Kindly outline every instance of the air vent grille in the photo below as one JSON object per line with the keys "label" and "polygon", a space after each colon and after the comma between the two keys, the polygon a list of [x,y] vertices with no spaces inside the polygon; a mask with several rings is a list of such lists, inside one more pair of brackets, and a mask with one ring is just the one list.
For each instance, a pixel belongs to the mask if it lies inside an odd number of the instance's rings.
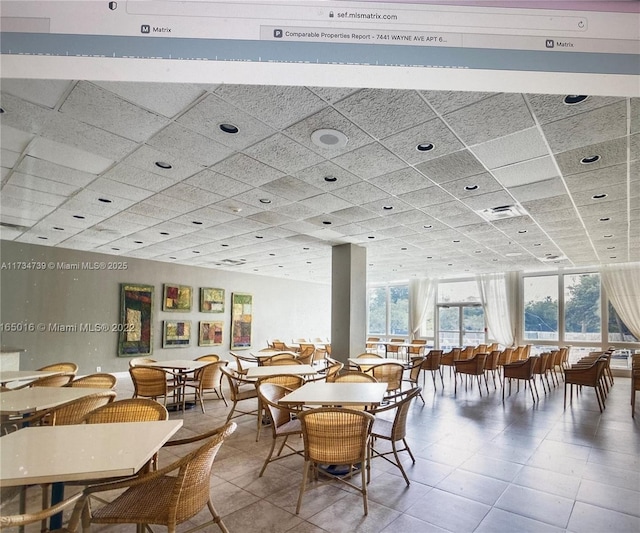
{"label": "air vent grille", "polygon": [[504,205],[478,211],[477,212],[482,218],[490,222],[493,221],[522,216],[527,214],[525,210],[522,206],[515,204],[517,205]]}

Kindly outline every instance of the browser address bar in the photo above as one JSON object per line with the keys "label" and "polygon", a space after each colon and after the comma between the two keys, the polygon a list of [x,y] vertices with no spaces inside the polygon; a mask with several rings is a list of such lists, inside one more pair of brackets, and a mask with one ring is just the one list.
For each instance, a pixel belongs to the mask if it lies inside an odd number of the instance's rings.
{"label": "browser address bar", "polygon": [[354,7],[343,3],[333,6],[276,4],[270,3],[213,2],[205,1],[168,1],[127,1],[126,5],[127,13],[134,15],[144,15],[190,17],[204,17],[232,19],[270,20],[276,22],[314,22],[384,24],[404,24],[414,26],[445,27],[454,28],[560,31],[572,31],[581,32],[587,29],[587,17],[496,13],[491,14],[474,12],[472,9],[461,11],[370,8]]}

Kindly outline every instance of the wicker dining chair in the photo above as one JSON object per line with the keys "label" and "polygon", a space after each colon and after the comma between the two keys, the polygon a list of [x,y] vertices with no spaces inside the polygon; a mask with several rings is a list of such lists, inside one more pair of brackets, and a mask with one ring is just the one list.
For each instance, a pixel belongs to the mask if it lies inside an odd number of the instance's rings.
{"label": "wicker dining chair", "polygon": [[336,376],[333,382],[338,383],[342,382],[345,383],[377,383],[378,381],[374,376],[368,373],[360,371],[352,370],[340,374]]}
{"label": "wicker dining chair", "polygon": [[[399,468],[407,485],[411,485],[409,479],[405,471],[399,456],[399,452],[406,451],[415,465],[415,459],[406,440],[406,426],[408,411],[412,400],[417,396],[421,395],[421,387],[415,387],[406,391],[396,395],[397,400],[386,406],[380,407],[370,411],[375,417],[371,433],[371,459],[379,457],[384,459]],[[392,451],[381,451],[375,447],[378,439],[390,442],[392,447]],[[395,414],[393,420],[376,415],[395,409]],[[404,447],[398,450],[397,443],[401,442]],[[393,455],[395,461],[389,458],[389,455]],[[370,471],[367,476],[370,478]]]}
{"label": "wicker dining chair", "polygon": [[67,385],[71,387],[113,389],[117,385],[117,378],[113,374],[105,373],[94,373],[96,374],[91,374],[75,379]]}
{"label": "wicker dining chair", "polygon": [[256,366],[258,362],[255,357],[250,357],[246,356],[230,351],[229,354],[235,359],[236,363],[236,372],[240,374],[245,375],[249,366]]}
{"label": "wicker dining chair", "polygon": [[270,357],[266,357],[262,359],[261,366],[270,366],[278,364],[290,365],[291,364],[298,364],[297,357],[295,354],[289,353],[277,353]]}
{"label": "wicker dining chair", "polygon": [[[4,515],[0,516],[0,530],[4,530],[10,528],[21,528],[21,531],[26,526],[38,522],[46,522],[50,518],[75,504],[80,506],[80,510],[84,502],[82,501],[83,494],[79,492],[56,504],[38,511],[14,515]],[[66,527],[51,530],[47,529],[42,531],[48,533],[74,533],[78,530],[80,515],[77,511]]]}
{"label": "wicker dining chair", "polygon": [[130,359],[129,362],[129,368],[145,364],[157,362],[157,360],[149,357],[143,356],[141,357],[135,357]]}
{"label": "wicker dining chair", "polygon": [[[212,520],[189,530],[194,531],[215,523],[224,533],[228,531],[212,502],[210,493],[211,473],[215,457],[224,441],[237,427],[234,422],[226,425],[224,430],[206,441],[202,446],[171,464],[154,472],[147,473],[123,480],[87,487],[83,492],[85,499],[85,506],[82,510],[82,523],[84,532],[89,532],[91,523],[104,524],[137,524],[141,532],[150,525],[162,525],[167,527],[169,533],[175,533],[178,525],[187,521],[197,514],[206,506],[212,515]],[[111,502],[92,511],[89,496],[107,491],[126,489]]]}
{"label": "wicker dining chair", "polygon": [[441,357],[441,366],[448,366],[450,370],[450,376],[452,370],[455,366],[455,361],[460,360],[461,348],[452,348],[449,352],[443,353]]}
{"label": "wicker dining chair", "polygon": [[567,386],[570,386],[570,403],[572,406],[573,396],[573,385],[586,386],[594,388],[599,408],[601,413],[605,408],[605,393],[603,389],[602,379],[607,361],[603,358],[598,358],[589,366],[584,366],[578,365],[564,370],[565,379],[564,388],[564,408],[566,409]]}
{"label": "wicker dining chair", "polygon": [[237,407],[239,402],[247,400],[257,400],[256,386],[257,381],[248,379],[243,375],[232,369],[225,367],[221,367],[221,371],[228,381],[229,388],[232,405],[226,420],[227,424],[232,419],[244,415],[252,415],[258,417],[258,423],[261,423],[256,401],[256,408],[249,411],[241,410]]}
{"label": "wicker dining chair", "polygon": [[[300,512],[304,493],[307,489],[307,482],[310,474],[316,475],[321,474],[336,479],[361,493],[363,498],[364,514],[368,515],[366,472],[367,468],[369,440],[374,417],[367,412],[336,407],[326,407],[300,412],[297,416],[301,423],[304,446],[304,459],[303,476],[295,514]],[[349,481],[359,472],[361,476],[360,486]],[[339,472],[334,469],[342,466],[348,470]]]}
{"label": "wicker dining chair", "polygon": [[[270,376],[266,376],[258,379],[256,383],[256,392],[259,385],[267,383],[277,385],[286,388],[289,392],[299,388],[305,384],[305,379],[303,376],[288,374],[275,374]],[[258,442],[260,438],[263,421],[263,415],[268,419],[269,416],[266,408],[263,404],[258,393],[258,419],[256,437],[256,442]]]}
{"label": "wicker dining chair", "polygon": [[465,383],[465,390],[467,386],[468,376],[476,376],[480,395],[482,396],[481,382],[481,378],[484,377],[487,394],[489,391],[485,372],[484,371],[485,364],[488,354],[484,353],[478,353],[470,359],[462,359],[455,362],[454,390],[454,394],[457,394],[457,375],[463,375],[467,376]]}
{"label": "wicker dining chair", "polygon": [[228,366],[228,362],[219,360],[208,364],[200,368],[195,372],[193,381],[187,381],[184,383],[186,396],[188,388],[192,388],[194,392],[195,400],[199,401],[203,415],[205,413],[204,400],[206,392],[213,392],[217,398],[223,400],[225,406],[229,406],[227,402],[222,389],[222,378],[223,376],[221,368]]}
{"label": "wicker dining chair", "polygon": [[316,348],[314,344],[300,343],[300,348],[297,357],[300,362],[304,364],[312,365],[315,357],[316,352]]}
{"label": "wicker dining chair", "polygon": [[485,381],[487,381],[487,375],[491,374],[494,385],[494,389],[497,390],[496,374],[499,372],[499,359],[501,352],[500,350],[492,350],[487,356],[484,367]]}
{"label": "wicker dining chair", "polygon": [[378,382],[383,382],[387,384],[387,394],[392,394],[397,391],[401,390],[403,374],[405,369],[404,365],[400,363],[386,363],[384,364],[376,365],[367,370]]}
{"label": "wicker dining chair", "polygon": [[89,424],[104,423],[136,422],[168,420],[169,416],[166,408],[161,404],[152,399],[144,398],[129,398],[112,402],[97,408],[85,415],[84,422]]}
{"label": "wicker dining chair", "polygon": [[[539,401],[539,396],[534,377],[534,371],[539,362],[539,357],[533,356],[521,361],[516,361],[503,366],[503,381],[502,400],[504,403],[505,393],[505,383],[506,379],[509,379],[509,394],[511,394],[511,381],[514,379],[518,380],[518,390],[519,388],[519,381],[525,381],[525,386],[528,381],[532,399],[536,403],[536,396]],[[534,388],[535,390],[535,397],[534,394]]]}
{"label": "wicker dining chair", "polygon": [[133,383],[134,389],[133,398],[150,398],[154,399],[163,398],[163,404],[167,406],[167,399],[170,394],[179,390],[179,386],[173,385],[167,378],[167,372],[160,368],[140,366],[129,367],[129,372]]}
{"label": "wicker dining chair", "polygon": [[40,387],[63,387],[69,385],[73,380],[76,374],[72,373],[60,373],[58,374],[44,376],[34,380],[13,388],[13,390],[17,390],[25,388]]}
{"label": "wicker dining chair", "polygon": [[[436,387],[436,371],[439,375],[441,380],[442,387],[444,388],[443,373],[442,374],[441,362],[443,351],[441,350],[430,350],[428,354],[426,355],[422,364],[422,370],[431,372],[435,391]],[[423,372],[423,386],[424,388],[426,376]]]}
{"label": "wicker dining chair", "polygon": [[326,369],[325,378],[325,382],[333,382],[339,374],[344,367],[344,365],[341,361],[333,360]]}
{"label": "wicker dining chair", "polygon": [[[418,383],[420,375],[424,367],[424,363],[427,357],[422,356],[420,357],[412,357],[410,363],[407,376],[403,378],[403,382],[410,383],[412,388],[415,387],[419,387],[419,383]],[[422,401],[425,405],[425,401],[420,392],[418,394]]]}
{"label": "wicker dining chair", "polygon": [[44,366],[36,370],[40,371],[59,372],[77,374],[78,368],[78,364],[71,362],[63,362],[59,363],[56,363]]}
{"label": "wicker dining chair", "polygon": [[[262,477],[267,467],[271,462],[295,455],[302,455],[302,450],[293,447],[287,442],[290,436],[301,436],[302,432],[300,422],[295,416],[299,411],[292,410],[278,404],[278,401],[294,389],[292,389],[281,385],[260,381],[257,386],[257,393],[262,406],[267,412],[271,422],[272,438],[271,448],[259,473],[259,477]],[[275,447],[279,438],[282,441],[275,456],[274,455]],[[281,455],[285,447],[289,449],[291,453]]]}
{"label": "wicker dining chair", "polygon": [[45,425],[56,425],[54,426],[79,424],[83,422],[86,415],[95,409],[113,402],[116,396],[115,391],[109,390],[97,392],[63,404],[49,410],[47,415],[43,419],[42,423]]}

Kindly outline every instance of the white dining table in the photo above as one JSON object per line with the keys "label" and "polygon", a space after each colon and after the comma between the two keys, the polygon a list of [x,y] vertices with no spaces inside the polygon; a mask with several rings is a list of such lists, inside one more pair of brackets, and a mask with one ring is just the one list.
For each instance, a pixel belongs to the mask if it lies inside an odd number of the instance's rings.
{"label": "white dining table", "polygon": [[107,478],[135,475],[177,431],[182,425],[182,419],[163,421],[28,427],[1,437],[0,460],[0,485],[13,486]]}
{"label": "white dining table", "polygon": [[[72,387],[33,387],[16,390],[0,392],[0,415],[24,415],[45,409],[49,409],[80,398],[99,392],[104,392],[105,389]],[[4,438],[2,441],[4,447]]]}
{"label": "white dining table", "polygon": [[295,390],[280,399],[278,402],[289,405],[307,405],[311,406],[324,405],[339,405],[345,407],[367,405],[379,405],[383,400],[387,387],[387,383],[352,383],[348,382],[342,383],[310,382]]}
{"label": "white dining table", "polygon": [[39,378],[57,374],[61,372],[49,371],[27,370],[6,370],[4,371],[0,371],[0,385],[4,386],[10,383],[21,381],[32,381]]}
{"label": "white dining table", "polygon": [[316,375],[319,371],[311,365],[274,365],[270,366],[265,366],[249,367],[246,374],[248,378],[261,378],[281,374],[285,374],[303,376]]}

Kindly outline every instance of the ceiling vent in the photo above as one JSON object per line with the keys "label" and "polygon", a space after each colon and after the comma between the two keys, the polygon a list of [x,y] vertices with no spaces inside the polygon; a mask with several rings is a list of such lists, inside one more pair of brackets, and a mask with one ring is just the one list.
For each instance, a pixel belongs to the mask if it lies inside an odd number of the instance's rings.
{"label": "ceiling vent", "polygon": [[557,255],[553,254],[551,255],[547,255],[543,257],[539,257],[538,260],[542,262],[551,262],[566,261],[568,258],[564,255]]}
{"label": "ceiling vent", "polygon": [[215,264],[218,264],[216,265],[236,266],[242,265],[245,264],[245,260],[224,259]]}
{"label": "ceiling vent", "polygon": [[311,135],[312,142],[318,147],[332,150],[341,149],[347,146],[348,138],[345,134],[340,131],[332,129],[320,129],[314,131]]}
{"label": "ceiling vent", "polygon": [[0,222],[0,227],[5,227],[10,229],[14,229],[20,231],[25,231],[29,229],[29,228],[30,227],[17,224],[15,224],[7,222]]}
{"label": "ceiling vent", "polygon": [[526,215],[527,214],[523,207],[516,205],[504,205],[478,211],[477,212],[482,218],[490,222],[504,219],[517,217]]}

